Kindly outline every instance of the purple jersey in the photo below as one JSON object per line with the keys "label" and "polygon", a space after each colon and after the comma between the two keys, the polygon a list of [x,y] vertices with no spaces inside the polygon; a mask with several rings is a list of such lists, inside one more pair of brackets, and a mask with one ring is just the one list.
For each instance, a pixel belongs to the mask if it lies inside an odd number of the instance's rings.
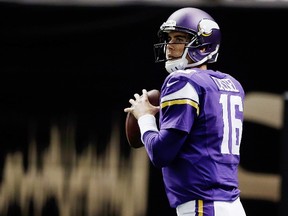
{"label": "purple jersey", "polygon": [[[174,129],[186,132],[187,138],[180,146],[176,147],[177,151],[174,158],[169,164],[162,167],[163,177],[166,191],[171,207],[175,207],[188,201],[201,199],[202,200],[227,201],[234,200],[239,196],[238,179],[239,149],[242,135],[243,113],[244,91],[240,83],[230,75],[216,71],[193,68],[194,69],[182,70],[172,73],[166,78],[161,90],[161,108],[159,118],[159,123],[160,129],[169,130]],[[178,146],[177,141],[172,144]]]}

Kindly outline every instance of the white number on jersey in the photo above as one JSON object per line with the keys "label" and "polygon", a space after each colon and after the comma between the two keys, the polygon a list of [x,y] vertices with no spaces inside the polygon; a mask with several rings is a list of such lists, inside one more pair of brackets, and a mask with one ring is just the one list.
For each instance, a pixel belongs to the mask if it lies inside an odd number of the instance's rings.
{"label": "white number on jersey", "polygon": [[[240,150],[240,146],[242,135],[242,123],[241,119],[237,119],[236,116],[236,107],[238,107],[239,111],[243,112],[243,107],[242,98],[239,96],[223,94],[221,94],[219,103],[222,104],[223,116],[224,129],[223,132],[223,138],[221,146],[221,153],[224,154],[230,154],[239,155]],[[229,143],[231,143],[231,150],[229,150]]]}

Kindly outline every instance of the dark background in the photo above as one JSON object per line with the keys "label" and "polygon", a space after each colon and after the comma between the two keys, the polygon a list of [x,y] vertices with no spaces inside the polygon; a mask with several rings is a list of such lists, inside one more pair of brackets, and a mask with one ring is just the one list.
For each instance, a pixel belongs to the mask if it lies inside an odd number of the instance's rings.
{"label": "dark background", "polygon": [[[125,115],[122,109],[129,105],[128,100],[134,92],[140,92],[142,88],[151,89],[159,89],[167,73],[162,64],[154,64],[153,43],[157,42],[156,34],[159,27],[173,11],[179,8],[175,6],[138,5],[85,7],[75,6],[56,6],[0,3],[0,53],[1,57],[0,72],[0,120],[1,164],[2,167],[6,153],[20,150],[27,152],[27,137],[34,133],[44,149],[49,142],[48,129],[52,122],[69,121],[77,121],[77,130],[76,145],[80,153],[91,139],[101,142],[108,140],[113,120],[119,118],[124,123]],[[281,94],[287,90],[286,69],[288,46],[285,35],[288,17],[288,8],[278,7],[271,8],[239,7],[199,7],[211,14],[220,26],[223,37],[218,62],[210,67],[232,74],[242,83],[246,92],[259,91]],[[175,211],[169,208],[163,188],[159,170],[151,167],[148,215],[175,215]],[[276,215],[278,210],[277,204],[258,200],[242,200],[249,215]],[[279,147],[274,154],[269,153],[269,146],[265,146],[262,156],[269,157],[269,161],[263,170],[273,173],[279,173]],[[245,151],[242,155],[243,166],[254,171],[260,171],[258,166],[266,162],[257,160],[251,164],[253,156]],[[126,153],[127,144],[123,133],[123,148]],[[249,150],[257,147],[246,147],[244,135],[243,148]],[[278,142],[278,139],[270,136],[271,142]],[[279,131],[273,131],[275,137],[279,135]],[[260,141],[253,144],[260,145]]]}

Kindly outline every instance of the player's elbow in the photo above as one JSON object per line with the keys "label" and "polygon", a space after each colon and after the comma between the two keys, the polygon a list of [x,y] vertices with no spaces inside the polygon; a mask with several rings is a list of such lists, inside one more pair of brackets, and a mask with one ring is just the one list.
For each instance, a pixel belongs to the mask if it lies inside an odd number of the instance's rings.
{"label": "player's elbow", "polygon": [[170,154],[165,151],[165,149],[161,148],[153,148],[150,155],[150,159],[153,165],[158,168],[162,168],[167,166],[173,161],[175,156],[174,154]]}
{"label": "player's elbow", "polygon": [[162,168],[168,166],[171,161],[169,160],[167,160],[167,158],[158,157],[156,156],[157,157],[153,156],[155,157],[150,157],[150,159],[153,165],[158,168]]}

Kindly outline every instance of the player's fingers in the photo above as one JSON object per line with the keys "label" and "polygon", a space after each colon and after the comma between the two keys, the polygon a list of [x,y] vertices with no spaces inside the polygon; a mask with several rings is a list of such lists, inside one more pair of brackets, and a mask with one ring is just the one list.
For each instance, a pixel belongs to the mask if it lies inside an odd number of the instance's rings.
{"label": "player's fingers", "polygon": [[134,109],[135,100],[131,99],[129,99],[129,104],[130,102],[131,106],[124,109],[124,112],[132,112]]}
{"label": "player's fingers", "polygon": [[134,96],[136,100],[140,98],[140,95],[137,93],[135,93]]}
{"label": "player's fingers", "polygon": [[145,100],[146,99],[148,98],[148,94],[146,89],[143,89],[142,92],[142,98],[143,96]]}
{"label": "player's fingers", "polygon": [[134,105],[136,102],[137,101],[133,99],[129,99],[129,103],[132,105]]}
{"label": "player's fingers", "polygon": [[124,107],[124,112],[128,113],[129,112],[133,112],[133,108],[134,110],[133,106],[125,108]]}

